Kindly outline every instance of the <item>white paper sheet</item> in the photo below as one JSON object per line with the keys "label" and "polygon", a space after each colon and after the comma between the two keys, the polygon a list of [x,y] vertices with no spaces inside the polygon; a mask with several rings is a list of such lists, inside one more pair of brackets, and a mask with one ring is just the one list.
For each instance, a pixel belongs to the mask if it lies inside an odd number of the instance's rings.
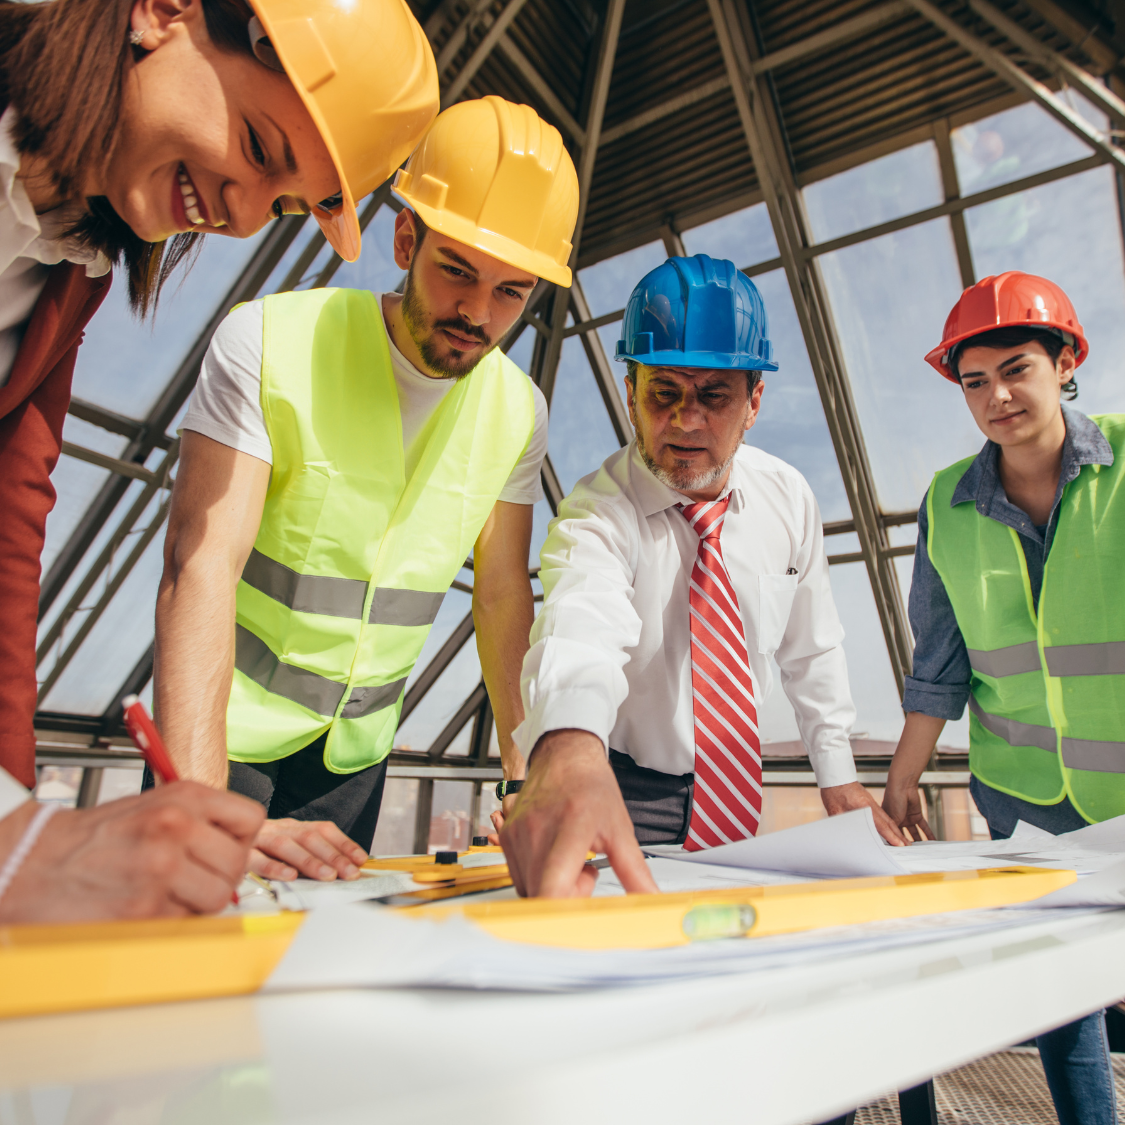
{"label": "white paper sheet", "polygon": [[1124,815],[1064,834],[1056,838],[1086,848],[1125,854],[1125,815]]}
{"label": "white paper sheet", "polygon": [[712,941],[659,950],[584,951],[501,942],[459,917],[439,923],[426,920],[422,911],[401,912],[368,904],[330,906],[310,914],[263,991],[272,992],[296,989],[412,986],[529,991],[554,991],[639,985],[728,974],[766,971],[797,965],[812,965],[845,956],[885,951],[957,937],[1014,929],[1025,935],[1060,919],[1059,911],[1026,909],[958,912],[922,918],[910,918],[768,938]]}
{"label": "white paper sheet", "polygon": [[780,831],[697,852],[674,851],[665,847],[655,849],[643,848],[647,853],[675,859],[680,862],[739,867],[823,877],[848,877],[903,874],[909,871],[898,861],[897,854],[909,849],[894,848],[884,843],[875,826],[871,808],[864,808]]}

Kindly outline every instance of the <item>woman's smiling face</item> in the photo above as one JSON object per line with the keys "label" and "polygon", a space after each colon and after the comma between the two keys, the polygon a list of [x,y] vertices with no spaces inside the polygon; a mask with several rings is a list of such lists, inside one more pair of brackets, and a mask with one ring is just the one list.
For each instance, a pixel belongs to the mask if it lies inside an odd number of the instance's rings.
{"label": "woman's smiling face", "polygon": [[285,74],[270,69],[247,53],[218,50],[208,35],[200,0],[138,0],[132,15],[133,30],[144,33],[144,55],[126,78],[120,132],[111,161],[101,181],[86,184],[85,195],[106,195],[113,208],[140,238],[153,243],[186,231],[249,237],[275,216],[309,209],[340,190],[339,176],[309,114]]}

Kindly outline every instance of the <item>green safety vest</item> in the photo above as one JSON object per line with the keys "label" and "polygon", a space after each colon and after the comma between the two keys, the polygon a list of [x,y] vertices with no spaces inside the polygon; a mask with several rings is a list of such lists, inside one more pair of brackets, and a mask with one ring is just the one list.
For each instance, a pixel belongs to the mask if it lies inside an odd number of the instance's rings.
{"label": "green safety vest", "polygon": [[234,761],[261,762],[287,757],[328,731],[324,762],[333,773],[350,773],[382,761],[392,748],[405,686],[445,595],[534,433],[534,402],[531,381],[500,350],[493,350],[450,390],[416,439],[425,447],[407,480],[400,411],[386,333],[376,296],[366,290],[321,289],[265,297],[261,400],[274,460],[258,536],[237,588],[235,669],[227,715],[228,756]]}
{"label": "green safety vest", "polygon": [[972,501],[950,505],[958,483],[974,459],[968,458],[936,474],[927,498],[929,554],[951,600],[972,668],[970,705],[970,770],[986,785],[1035,804],[1053,805],[1067,796],[1083,817],[1093,823],[1125,813],[1125,414],[1093,417],[1114,450],[1113,465],[1083,465],[1077,478],[1065,486],[1036,611],[1021,543],[1015,530],[979,513]]}

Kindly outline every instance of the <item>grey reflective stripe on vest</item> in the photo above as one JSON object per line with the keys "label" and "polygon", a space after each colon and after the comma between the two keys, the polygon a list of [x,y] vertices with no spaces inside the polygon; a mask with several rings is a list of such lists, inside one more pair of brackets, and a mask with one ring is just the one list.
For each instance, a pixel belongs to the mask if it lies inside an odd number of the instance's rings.
{"label": "grey reflective stripe on vest", "polygon": [[[311,671],[282,662],[256,634],[236,623],[236,644],[235,667],[265,690],[283,697],[323,716],[333,717],[348,686]],[[393,705],[404,690],[407,680],[403,678],[390,684],[353,688],[341,714],[343,718],[356,719]]]}
{"label": "grey reflective stripe on vest", "polygon": [[253,549],[241,577],[247,584],[295,611],[353,619],[362,618],[368,583],[364,581],[317,575],[302,574]]}
{"label": "grey reflective stripe on vest", "polygon": [[432,624],[436,618],[445,594],[440,593],[388,588],[376,588],[373,597],[368,622],[375,625],[424,626]]}
{"label": "grey reflective stripe on vest", "polygon": [[1054,728],[1023,723],[1003,718],[984,711],[974,696],[970,695],[969,704],[970,710],[987,730],[1010,745],[1018,747],[1031,746],[1057,753],[1057,736]]}
{"label": "grey reflective stripe on vest", "polygon": [[235,667],[249,678],[271,693],[279,695],[323,716],[333,716],[347,689],[347,685],[331,680],[316,673],[281,662],[266,643],[249,630],[236,623],[236,644]]}
{"label": "grey reflective stripe on vest", "polygon": [[[366,581],[300,573],[253,549],[242,574],[242,580],[265,595],[295,611],[358,620],[362,619],[368,585]],[[425,626],[434,623],[445,593],[386,588],[376,588],[367,622],[371,624],[405,626]]]}
{"label": "grey reflective stripe on vest", "polygon": [[1125,742],[1086,740],[1063,737],[1062,742],[1063,762],[1069,768],[1100,772],[1125,773]]}
{"label": "grey reflective stripe on vest", "polygon": [[1049,674],[1053,676],[1072,676],[1125,674],[1125,642],[1105,642],[1101,643],[1045,647],[1044,651]]}
{"label": "grey reflective stripe on vest", "polygon": [[356,719],[371,713],[394,705],[403,691],[407,682],[405,677],[390,684],[354,688],[341,713],[342,718]]}
{"label": "grey reflective stripe on vest", "polygon": [[967,650],[971,665],[974,671],[992,678],[998,678],[1030,672],[1041,672],[1038,644],[1034,641],[993,650]]}

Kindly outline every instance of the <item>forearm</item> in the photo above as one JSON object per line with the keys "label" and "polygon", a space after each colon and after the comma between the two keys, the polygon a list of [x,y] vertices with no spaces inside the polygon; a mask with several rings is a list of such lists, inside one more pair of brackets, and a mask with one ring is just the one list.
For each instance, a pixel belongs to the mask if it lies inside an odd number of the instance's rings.
{"label": "forearm", "polygon": [[907,712],[904,728],[894,755],[888,775],[887,788],[910,788],[916,785],[932,754],[946,721],[920,712]]}
{"label": "forearm", "polygon": [[225,790],[227,784],[226,711],[233,673],[234,647],[235,586],[227,569],[194,561],[182,568],[166,567],[157,598],[154,697],[157,720],[180,777]]}
{"label": "forearm", "polygon": [[492,706],[505,778],[518,779],[525,775],[525,762],[512,739],[512,733],[522,720],[524,715],[520,692],[520,676],[534,614],[530,580],[517,584],[500,598],[488,599],[474,595],[473,613],[482,672]]}

